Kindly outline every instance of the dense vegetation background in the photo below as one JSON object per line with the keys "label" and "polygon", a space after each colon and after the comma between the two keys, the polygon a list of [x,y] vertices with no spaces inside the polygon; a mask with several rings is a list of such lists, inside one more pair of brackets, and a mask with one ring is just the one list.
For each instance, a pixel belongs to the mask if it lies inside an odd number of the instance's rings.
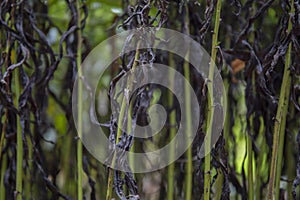
{"label": "dense vegetation background", "polygon": [[[300,167],[300,79],[300,4],[298,0],[246,0],[179,0],[175,1],[163,0],[83,0],[1,0],[0,5],[0,128],[1,132],[0,145],[0,199],[139,199],[299,199]],[[209,52],[216,63],[224,81],[228,100],[228,110],[222,136],[210,154],[204,158],[198,158],[197,153],[209,126],[207,114],[211,105],[207,100],[206,81],[194,75],[193,71],[185,73],[183,60],[174,56],[166,54],[155,58],[157,62],[169,64],[176,63],[176,69],[189,78],[201,104],[201,127],[192,146],[182,158],[166,168],[150,173],[141,174],[123,173],[109,169],[97,161],[85,150],[77,136],[72,115],[71,100],[73,84],[82,59],[99,43],[108,37],[124,30],[146,26],[163,27],[189,34]],[[153,99],[168,107],[168,122],[159,139],[165,141],[172,137],[177,122],[173,113],[181,113],[172,95],[160,95],[158,91],[163,89],[156,86],[144,88],[135,103],[144,102],[149,106]],[[100,81],[99,92],[105,98],[114,77],[132,67],[136,51],[113,63]],[[98,112],[106,113],[101,117],[101,122],[111,122],[109,104],[99,105]],[[152,141],[134,141],[133,151],[142,152]],[[106,134],[116,136],[116,128],[111,123]],[[139,123],[148,122],[144,113],[137,113]],[[146,55],[141,50],[137,56]],[[144,61],[149,62],[149,58],[144,56]]]}

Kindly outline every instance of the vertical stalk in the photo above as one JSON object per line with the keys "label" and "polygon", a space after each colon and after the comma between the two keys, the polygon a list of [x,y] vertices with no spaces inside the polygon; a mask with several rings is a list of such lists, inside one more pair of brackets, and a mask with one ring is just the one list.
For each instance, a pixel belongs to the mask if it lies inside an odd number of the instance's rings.
{"label": "vertical stalk", "polygon": [[[290,95],[291,78],[290,75],[288,75],[288,79],[289,79],[285,88],[286,95],[285,93],[284,97],[285,95],[285,102],[283,110],[284,116],[282,119],[282,122],[280,126],[279,139],[278,154],[277,158],[278,158],[276,167],[276,171],[275,194],[275,199],[278,200],[279,200],[280,184],[280,180],[282,168],[282,164],[284,147],[285,136],[286,122],[286,116],[288,109],[288,103]],[[287,68],[288,69],[288,73],[290,74],[289,68],[291,63],[291,53],[292,43],[290,43],[288,49],[286,56],[285,68]],[[292,26],[291,19],[289,21],[288,31],[291,31]],[[290,3],[293,4],[293,3],[294,2]]]}
{"label": "vertical stalk", "polygon": [[[18,200],[22,200],[22,194],[23,190],[22,179],[23,174],[22,170],[23,162],[23,145],[22,134],[22,130],[20,122],[20,118],[18,114],[16,114],[17,132],[17,140],[16,161],[16,199]],[[18,68],[14,70],[14,75],[13,80],[14,78],[15,94],[14,103],[18,109],[18,107],[19,103],[18,103],[21,92],[19,76],[20,76],[19,72],[19,68]],[[16,60],[16,53],[14,49],[12,49],[10,58],[8,57],[9,55],[10,36],[8,36],[6,51],[8,56],[7,56],[6,60],[8,65],[9,58],[14,63]],[[11,22],[10,26],[14,29],[14,17],[15,7],[12,7],[11,14]]]}
{"label": "vertical stalk", "polygon": [[[190,136],[192,129],[191,109],[190,104],[190,93],[189,89],[190,75],[189,63],[185,61],[184,66],[184,76],[186,80],[185,83],[185,93],[184,91],[185,97],[185,107],[186,111],[185,116],[187,124],[186,130],[187,138],[187,142],[190,143]],[[191,200],[192,198],[192,174],[193,170],[192,161],[192,144],[187,150],[186,154],[187,156],[186,176],[186,200]],[[188,53],[189,55],[189,50]]]}
{"label": "vertical stalk", "polygon": [[[82,36],[81,29],[80,4],[79,0],[76,1],[77,19],[77,28],[78,26],[77,35],[77,53],[76,62],[78,73],[78,124],[78,134],[79,138],[83,137],[82,136],[82,125],[83,121],[82,116],[82,102],[83,104],[82,95],[82,81],[81,76],[82,78],[81,62]],[[82,160],[82,144],[80,139],[79,139],[77,141],[77,173],[78,177],[77,192],[77,197],[79,200],[83,199],[82,184],[83,171]]]}
{"label": "vertical stalk", "polygon": [[[272,156],[270,174],[268,188],[268,199],[275,199],[273,198],[279,199],[279,191],[282,163],[282,159],[284,142],[286,122],[286,117],[288,108],[288,104],[290,96],[290,91],[291,81],[290,72],[289,68],[291,63],[291,56],[292,44],[290,43],[286,54],[285,61],[284,71],[280,94],[280,97],[277,110],[274,127],[273,143],[272,152]],[[291,32],[292,26],[291,18],[290,16],[288,27],[288,32]],[[291,14],[294,15],[294,9],[293,2],[291,2]]]}
{"label": "vertical stalk", "polygon": [[[216,48],[218,44],[218,35],[220,22],[221,4],[221,0],[217,0],[217,4],[216,11],[214,29],[212,41],[211,59],[209,71],[209,78],[210,82],[208,82],[208,90],[210,94],[210,96],[213,96],[213,85],[214,65],[215,65],[217,49]],[[205,152],[210,152],[211,146],[211,135],[213,122],[214,108],[214,103],[212,99],[208,97],[208,110],[207,131],[206,135],[207,141],[205,144]],[[210,198],[210,193],[211,187],[210,189],[211,180],[210,167],[211,157],[210,153],[208,153],[206,157],[205,156],[204,177],[204,200],[209,200]]]}
{"label": "vertical stalk", "polygon": [[110,200],[112,199],[112,195],[113,181],[113,169],[109,168],[108,180],[107,187],[106,200]]}
{"label": "vertical stalk", "polygon": [[[176,133],[176,111],[173,105],[174,105],[174,99],[172,91],[174,87],[174,80],[175,76],[174,71],[170,70],[169,72],[170,90],[171,90],[168,94],[168,105],[171,112],[169,116],[169,122],[170,126],[169,131],[169,135],[170,141],[175,137]],[[174,176],[175,164],[173,161],[168,167],[168,178],[167,199],[169,200],[173,200],[174,198]],[[169,158],[170,160],[174,160],[175,145],[172,145],[169,154],[170,152]],[[174,66],[175,68],[175,65],[172,54],[170,54],[169,59],[169,64],[172,68]]]}
{"label": "vertical stalk", "polygon": [[[23,188],[22,184],[23,168],[22,170],[23,160],[23,147],[22,134],[22,130],[20,122],[20,118],[18,114],[17,116],[17,159],[16,180],[16,184],[17,200],[22,200],[22,192]],[[21,90],[19,80],[19,68],[15,69],[15,78],[14,76],[15,92],[16,95],[15,100],[15,105],[18,105],[18,101],[21,93]]]}
{"label": "vertical stalk", "polygon": [[[122,133],[122,127],[123,119],[125,114],[127,102],[126,98],[123,97],[121,107],[118,119],[118,126],[117,130],[116,143],[118,143]],[[111,200],[112,196],[113,180],[113,169],[112,169],[115,163],[116,155],[115,153],[113,156],[111,167],[112,165],[112,168],[109,168],[108,181],[107,185],[107,189],[106,200]],[[134,62],[132,67],[133,73],[138,63],[139,53],[140,41],[138,41],[135,55]],[[128,83],[128,89],[131,90],[133,80],[129,80]]]}
{"label": "vertical stalk", "polygon": [[[189,88],[190,80],[190,71],[189,62],[185,61],[189,59],[189,49],[187,49],[186,58],[184,62],[184,66],[183,66],[185,81],[184,86],[185,104],[185,108],[186,112],[184,113],[186,121],[186,133],[187,141],[188,145],[190,143],[192,127],[191,110],[191,96]],[[187,150],[186,153],[187,160],[185,176],[186,193],[185,191],[186,196],[185,199],[187,200],[191,200],[192,198],[192,175],[193,171],[192,154],[192,145],[190,145]],[[190,29],[189,22],[189,17],[188,3],[187,2],[186,7],[185,6],[186,10],[184,26],[186,34],[189,34],[189,27]]]}

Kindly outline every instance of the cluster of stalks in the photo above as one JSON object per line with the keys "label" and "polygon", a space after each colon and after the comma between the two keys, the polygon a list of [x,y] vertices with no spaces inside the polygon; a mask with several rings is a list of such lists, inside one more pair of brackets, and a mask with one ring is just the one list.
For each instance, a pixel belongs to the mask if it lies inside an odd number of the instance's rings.
{"label": "cluster of stalks", "polygon": [[[4,1],[0,2],[0,149],[0,199],[108,199],[193,199],[298,199],[300,179],[300,78],[300,0],[261,1],[217,0],[198,1],[138,0],[134,1],[124,0],[117,3],[104,0],[99,2],[93,1],[67,0],[63,2],[53,1]],[[93,46],[92,39],[88,37],[94,28],[92,23],[88,23],[93,16],[89,13],[94,7],[115,13],[118,8],[122,13],[112,14],[109,31],[105,32],[108,37],[118,31],[144,27],[169,28],[189,35],[208,51],[211,57],[207,81],[197,74],[194,68],[187,61],[192,52],[188,50],[184,59],[174,54],[153,49],[138,49],[143,41],[129,40],[130,45],[134,45],[136,50],[125,54],[112,64],[111,70],[107,74],[110,80],[110,88],[115,87],[118,79],[138,67],[144,67],[140,63],[161,63],[172,67],[183,75],[188,82],[183,85],[186,113],[181,112],[178,101],[171,91],[157,85],[148,85],[138,89],[136,95],[129,104],[124,97],[120,106],[120,114],[116,120],[109,111],[105,117],[109,120],[108,136],[117,146],[132,152],[143,152],[152,144],[166,145],[177,133],[180,118],[184,117],[187,123],[185,133],[188,138],[191,134],[193,121],[192,115],[191,94],[187,88],[191,85],[198,99],[201,112],[199,126],[193,143],[181,157],[167,167],[152,173],[138,174],[123,172],[105,166],[97,161],[85,150],[80,139],[83,133],[83,92],[84,87],[80,65]],[[220,72],[226,89],[227,111],[221,136],[211,150],[211,134],[213,130],[213,122],[216,106],[209,96],[213,96],[214,74],[216,69]],[[165,106],[167,114],[167,122],[159,135],[159,141],[155,137],[145,140],[135,139],[133,134],[135,123],[148,124],[147,110],[154,101]],[[78,78],[78,126],[76,131],[72,118],[71,99],[73,86],[76,75]],[[49,15],[49,10],[57,7],[64,9],[56,11],[67,17],[61,22]],[[169,81],[171,89],[177,86],[174,73],[169,73],[166,77]],[[202,158],[198,157],[201,145],[205,142],[206,157]],[[169,156],[173,161],[176,146],[172,146]],[[129,166],[135,166],[135,160],[129,157]],[[56,42],[51,41],[52,32],[56,32]],[[123,138],[131,140],[130,144],[122,144]],[[114,154],[112,163],[121,162]],[[120,129],[126,121],[127,131]],[[112,94],[108,90],[108,96],[113,99]],[[101,13],[106,18],[108,13]]]}

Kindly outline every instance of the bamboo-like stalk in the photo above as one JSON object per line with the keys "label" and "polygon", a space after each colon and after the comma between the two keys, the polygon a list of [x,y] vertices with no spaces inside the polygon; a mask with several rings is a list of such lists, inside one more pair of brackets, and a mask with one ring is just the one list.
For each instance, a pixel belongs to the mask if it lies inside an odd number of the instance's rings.
{"label": "bamboo-like stalk", "polygon": [[[23,145],[22,134],[22,130],[20,122],[20,118],[18,114],[16,115],[17,131],[17,143],[16,164],[16,199],[18,200],[22,200],[23,184],[22,186],[23,170]],[[14,103],[17,108],[18,108],[19,103],[18,103],[21,92],[20,82],[19,78],[20,74],[19,72],[19,68],[18,68],[14,70],[14,75],[13,80],[14,78],[15,94]],[[11,59],[13,63],[14,62],[16,61],[16,53],[14,49],[11,52],[11,57],[6,57],[7,64],[9,59]],[[11,23],[10,25],[13,29],[14,23],[14,17],[15,7],[12,7],[11,14]],[[10,42],[10,38],[8,38],[7,43],[6,51],[8,54]]]}
{"label": "bamboo-like stalk", "polygon": [[[290,91],[291,81],[290,75],[289,75],[288,76],[288,81],[286,84],[285,90],[286,94],[284,95],[285,101],[286,104],[284,104],[282,120],[280,126],[279,139],[278,154],[277,158],[278,158],[276,167],[277,167],[276,171],[275,194],[276,194],[275,197],[276,200],[279,200],[280,180],[282,168],[282,164],[284,145],[285,138],[286,120],[286,116],[288,109],[288,103],[290,95]],[[288,49],[286,57],[285,68],[288,68],[290,67],[291,61],[291,51],[292,45],[290,42]],[[289,29],[291,29],[291,20],[289,23]],[[289,68],[288,70],[288,73],[290,74]]]}
{"label": "bamboo-like stalk", "polygon": [[[17,157],[16,180],[16,186],[17,196],[17,200],[22,200],[23,184],[22,186],[23,168],[23,145],[22,134],[22,130],[20,122],[20,118],[18,114],[17,116]],[[18,67],[15,71],[14,83],[15,87],[15,95],[16,93],[15,101],[15,105],[18,105],[18,102],[21,92],[20,84],[19,79],[19,71]]]}
{"label": "bamboo-like stalk", "polygon": [[[81,138],[83,129],[82,125],[83,121],[82,114],[83,107],[82,106],[83,102],[82,97],[83,99],[83,91],[82,86],[83,88],[82,77],[81,63],[82,43],[81,23],[80,6],[80,1],[78,0],[76,1],[77,19],[77,28],[78,26],[77,35],[77,53],[76,60],[78,80],[78,131],[77,129],[79,138]],[[78,178],[77,189],[77,198],[81,200],[82,198],[83,200],[82,181],[83,177],[82,154],[82,142],[78,138],[77,143],[77,174]]]}
{"label": "bamboo-like stalk", "polygon": [[[286,54],[285,61],[284,71],[280,94],[280,97],[277,110],[274,127],[273,143],[272,150],[272,156],[270,174],[268,188],[268,199],[279,199],[280,182],[282,163],[282,159],[284,142],[286,123],[286,117],[288,109],[288,104],[290,96],[290,92],[291,82],[290,72],[289,68],[291,63],[291,56],[292,44],[290,43]],[[288,32],[290,32],[292,28],[292,22],[290,17],[288,27]],[[294,13],[294,7],[292,2],[291,4],[291,10],[292,16]]]}
{"label": "bamboo-like stalk", "polygon": [[[183,68],[185,80],[184,86],[185,104],[185,111],[184,116],[186,120],[186,129],[185,131],[188,145],[190,142],[192,129],[191,106],[191,96],[189,88],[190,80],[190,69],[189,62],[185,61],[184,60],[184,64]],[[191,200],[192,198],[192,180],[193,182],[192,176],[193,170],[192,149],[192,145],[190,145],[187,150],[186,153],[187,160],[185,172],[185,186],[186,184],[185,193],[185,199],[187,200]],[[186,7],[185,24],[185,33],[189,35],[189,27],[190,29],[189,22],[189,15],[188,4],[186,4],[185,9]],[[187,49],[186,58],[186,60],[189,60],[189,49]]]}
{"label": "bamboo-like stalk", "polygon": [[[17,200],[22,200],[23,187],[22,183],[23,175],[23,147],[22,130],[20,122],[20,118],[18,114],[16,115],[17,129],[17,141],[16,170],[16,194]],[[19,68],[16,68],[14,72],[14,77],[15,95],[15,99],[14,99],[16,107],[18,107],[19,103],[18,103],[21,92],[20,81],[19,79],[20,75]],[[10,58],[14,61],[16,60],[15,56],[15,52],[13,49],[12,54],[12,58]]]}
{"label": "bamboo-like stalk", "polygon": [[[186,80],[184,85],[185,89],[184,93],[185,97],[185,108],[186,112],[185,115],[186,123],[186,128],[187,142],[190,143],[190,137],[192,129],[191,108],[190,104],[191,100],[191,96],[189,88],[190,76],[190,74],[189,63],[185,61],[184,66],[184,76]],[[192,158],[192,144],[187,150],[186,154],[187,156],[186,175],[185,180],[186,178],[185,184],[186,182],[186,200],[191,200],[192,198],[192,175],[193,171]],[[189,50],[188,53],[189,55]]]}
{"label": "bamboo-like stalk", "polygon": [[[169,109],[171,109],[172,110],[169,116],[169,122],[170,126],[169,131],[169,135],[170,141],[175,137],[176,131],[176,126],[175,128],[176,122],[176,111],[174,107],[173,108],[174,102],[174,100],[173,93],[171,92],[174,87],[174,80],[175,76],[174,71],[170,70],[169,73],[170,90],[171,90],[168,94],[168,103]],[[168,172],[167,199],[169,200],[173,200],[174,198],[174,176],[175,164],[173,161],[168,167]],[[174,159],[175,146],[173,144],[170,149],[169,159],[171,160],[175,160]],[[170,54],[169,59],[169,63],[171,67],[175,66],[175,65],[172,54]]]}
{"label": "bamboo-like stalk", "polygon": [[[220,21],[221,5],[221,0],[218,0],[217,3],[215,18],[214,31],[212,41],[211,59],[209,71],[209,81],[207,85],[210,97],[211,96],[213,96],[213,85],[214,67],[216,59],[217,48],[216,50],[216,48],[218,44],[218,37]],[[211,98],[208,98],[208,109],[207,128],[206,135],[207,141],[205,144],[205,152],[209,152],[211,148],[211,136],[213,123],[214,107],[213,103],[214,103]],[[210,190],[211,178],[210,167],[211,157],[210,153],[208,153],[205,158],[204,175],[204,200],[209,200],[210,198]]]}
{"label": "bamboo-like stalk", "polygon": [[113,169],[109,168],[108,178],[107,187],[106,200],[110,200],[112,197],[113,180]]}
{"label": "bamboo-like stalk", "polygon": [[[116,139],[116,143],[118,143],[122,133],[122,127],[123,119],[125,114],[127,102],[127,99],[123,97],[121,107],[118,119],[118,127]],[[113,180],[113,169],[112,169],[115,164],[116,154],[114,154],[113,157],[111,166],[113,167],[111,168],[109,168],[108,180],[107,187],[106,200],[111,200],[112,196]],[[134,62],[132,68],[133,73],[135,69],[136,68],[138,63],[139,53],[140,41],[138,41],[135,55]],[[129,91],[132,87],[132,84],[133,80],[129,80],[128,83],[129,85],[128,87]]]}

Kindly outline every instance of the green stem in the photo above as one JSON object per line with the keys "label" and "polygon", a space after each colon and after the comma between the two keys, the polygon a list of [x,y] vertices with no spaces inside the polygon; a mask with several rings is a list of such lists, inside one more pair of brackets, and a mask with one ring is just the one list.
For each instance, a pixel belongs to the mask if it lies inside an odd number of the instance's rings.
{"label": "green stem", "polygon": [[[187,139],[188,145],[190,142],[190,136],[192,129],[191,109],[190,105],[191,99],[190,101],[191,96],[189,88],[190,78],[190,73],[189,64],[190,63],[186,62],[184,64],[184,76],[186,80],[185,83],[185,107],[186,111],[185,116],[187,124],[186,129]],[[191,200],[192,198],[192,174],[193,170],[192,161],[192,146],[191,144],[189,148],[188,148],[186,153],[187,157],[186,176],[186,200]],[[188,53],[189,55],[189,50]]]}
{"label": "green stem", "polygon": [[[22,200],[22,196],[23,188],[22,183],[23,169],[22,164],[23,166],[23,147],[22,134],[22,130],[20,122],[20,118],[18,114],[17,117],[17,160],[16,179],[16,186],[17,196],[17,200]],[[15,105],[18,105],[18,101],[21,93],[21,90],[19,80],[19,68],[17,68],[15,72],[15,79],[14,77],[15,83],[15,90],[16,96],[15,101]]]}
{"label": "green stem", "polygon": [[[190,73],[189,62],[185,61],[183,66],[185,81],[184,87],[185,103],[185,108],[186,112],[184,113],[186,121],[186,130],[187,144],[191,143],[190,139],[191,139],[192,126],[192,122],[191,113],[192,113],[191,108],[191,96],[189,88],[190,80]],[[186,195],[185,199],[187,200],[191,200],[192,198],[192,183],[193,179],[192,178],[193,172],[192,145],[190,145],[187,150],[186,153],[187,160],[186,169],[185,183],[186,185]],[[190,29],[189,22],[189,15],[188,4],[186,4],[186,8],[185,27],[186,34],[189,34],[189,27]],[[186,59],[184,60],[189,60],[189,49],[188,49],[186,55]]]}
{"label": "green stem", "polygon": [[106,200],[110,200],[112,199],[112,195],[113,179],[113,169],[109,168],[108,180],[107,187]]}
{"label": "green stem", "polygon": [[[172,110],[169,117],[169,121],[170,125],[169,134],[170,141],[175,137],[176,133],[176,111],[173,106],[174,100],[173,93],[171,92],[174,87],[174,81],[175,71],[171,70],[169,72],[170,90],[171,90],[168,94],[168,103],[169,109],[171,109]],[[173,161],[168,167],[168,180],[167,199],[169,200],[173,200],[174,198],[174,176],[175,164]],[[172,160],[174,160],[175,145],[172,145],[170,151],[169,159]],[[170,66],[172,67],[174,66],[175,68],[175,65],[172,54],[170,54],[169,61]]]}
{"label": "green stem", "polygon": [[[122,133],[122,127],[123,119],[125,114],[127,102],[127,99],[123,97],[121,107],[118,119],[118,126],[116,139],[116,143],[118,143]],[[111,200],[112,196],[113,180],[113,168],[115,164],[116,154],[114,154],[113,157],[111,166],[112,166],[109,170],[108,180],[107,189],[106,200]],[[139,54],[140,41],[138,41],[134,61],[132,68],[132,72],[134,72],[135,68],[137,67]],[[129,84],[128,89],[131,90],[132,86],[133,80],[129,80],[128,83]]]}
{"label": "green stem", "polygon": [[[77,35],[77,52],[76,63],[78,70],[78,122],[78,134],[79,138],[81,138],[83,129],[82,124],[83,123],[82,112],[83,108],[82,107],[83,101],[82,99],[83,95],[83,91],[82,87],[83,85],[81,77],[82,77],[81,62],[82,37],[80,7],[80,1],[78,0],[76,1],[77,19],[77,28],[78,26]],[[77,197],[79,200],[83,199],[82,182],[83,176],[82,155],[82,142],[78,138],[77,143],[77,173],[78,177],[77,192]]]}
{"label": "green stem", "polygon": [[[213,96],[213,80],[216,57],[218,41],[218,37],[220,21],[221,5],[221,0],[218,0],[217,3],[215,20],[213,37],[212,42],[211,59],[209,71],[209,75],[208,90],[210,94],[209,94],[212,98]],[[213,123],[214,107],[213,102],[214,104],[213,99],[209,98],[208,99],[208,110],[207,131],[206,135],[207,141],[205,144],[205,152],[210,152],[211,146],[211,136]],[[210,198],[210,190],[211,179],[210,168],[211,157],[210,153],[207,153],[206,158],[205,156],[204,177],[204,200],[209,200]]]}
{"label": "green stem", "polygon": [[[281,87],[280,96],[276,116],[274,127],[273,143],[272,152],[272,156],[270,174],[268,188],[268,199],[275,199],[273,198],[279,199],[279,191],[282,163],[282,159],[284,142],[286,123],[286,117],[288,109],[288,104],[290,95],[290,91],[291,81],[290,72],[289,68],[291,63],[291,56],[292,44],[290,43],[286,54],[284,70],[283,78]],[[288,28],[288,32],[290,32],[292,28],[292,23],[290,17]],[[294,7],[292,2],[291,11],[294,15]]]}
{"label": "green stem", "polygon": [[[16,164],[16,199],[18,200],[22,200],[23,184],[22,186],[23,166],[23,145],[22,134],[22,130],[20,122],[20,118],[18,114],[16,114],[17,132],[17,143]],[[19,76],[20,78],[19,68],[16,68],[14,72],[14,78],[13,76],[14,81],[15,91],[15,96],[14,103],[18,109],[18,107],[19,103],[18,103],[21,92],[20,83]],[[8,60],[11,58],[12,62],[16,62],[16,53],[14,49],[12,49],[11,54],[11,55],[8,54],[9,50],[10,40],[10,36],[8,36],[7,44],[6,48],[7,56],[6,61],[8,65]],[[11,14],[11,21],[10,25],[13,30],[14,28],[14,17],[15,7],[12,7]]]}

